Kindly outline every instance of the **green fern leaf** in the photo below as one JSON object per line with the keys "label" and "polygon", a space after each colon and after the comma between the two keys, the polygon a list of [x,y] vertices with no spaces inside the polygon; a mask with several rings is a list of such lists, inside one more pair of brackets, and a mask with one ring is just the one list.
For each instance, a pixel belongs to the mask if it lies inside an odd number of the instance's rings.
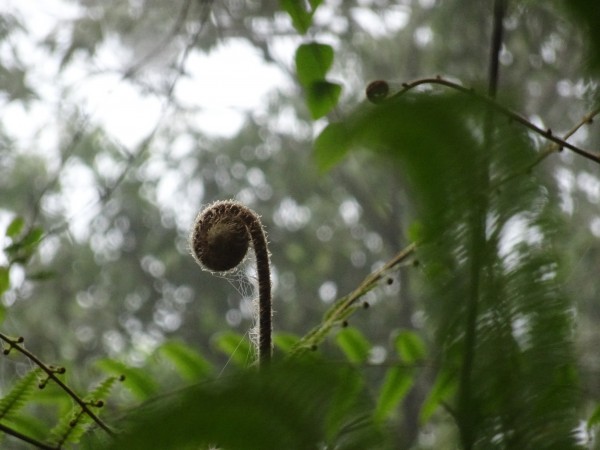
{"label": "green fern leaf", "polygon": [[[432,344],[438,347],[440,373],[454,377],[442,384],[456,387],[456,394],[447,399],[447,389],[432,394],[421,416],[427,419],[442,400],[452,410],[464,445],[468,447],[477,443],[478,448],[499,448],[572,449],[578,447],[573,432],[577,425],[577,379],[572,337],[572,305],[561,291],[559,260],[553,248],[559,228],[549,189],[530,170],[539,157],[529,136],[517,125],[497,117],[494,121],[486,104],[469,95],[444,95],[436,94],[407,94],[378,106],[362,109],[338,127],[348,131],[338,155],[355,148],[368,148],[396,162],[410,184],[417,218],[422,225],[418,259],[423,262],[425,292],[424,308],[429,328],[436,331]],[[403,345],[402,352],[410,359],[421,357],[421,350]],[[326,161],[327,146],[316,147],[317,157]]]}
{"label": "green fern leaf", "polygon": [[[298,360],[288,360],[284,363],[274,363],[257,371],[252,369],[208,383],[202,383],[189,388],[176,397],[165,398],[139,409],[129,419],[131,426],[112,443],[110,450],[125,449],[129,450],[148,449],[174,450],[185,448],[204,448],[212,444],[220,448],[252,450],[270,450],[322,448],[326,441],[332,442],[326,448],[380,448],[381,437],[371,422],[363,420],[359,426],[353,426],[366,408],[360,400],[364,387],[360,377],[352,368]],[[347,442],[332,441],[340,431]],[[360,447],[347,444],[360,442]]]}
{"label": "green fern leaf", "polygon": [[68,413],[62,416],[57,424],[50,432],[50,443],[60,448],[65,444],[70,443],[78,443],[89,428],[92,422],[92,419],[82,411],[80,407],[74,406]]}
{"label": "green fern leaf", "polygon": [[174,366],[180,376],[189,381],[196,381],[201,378],[208,376],[212,372],[213,368],[209,362],[205,359],[195,350],[181,341],[175,340],[170,340],[161,345],[158,350],[160,354],[167,358]]}
{"label": "green fern leaf", "polygon": [[41,372],[40,368],[35,368],[19,379],[5,396],[0,401],[0,419],[8,419],[15,416],[18,411],[27,404],[33,393],[37,388]]}
{"label": "green fern leaf", "polygon": [[[74,405],[68,412],[60,418],[58,423],[50,432],[50,441],[55,445],[59,447],[69,443],[77,444],[94,423],[91,417],[83,411],[79,405]],[[101,410],[104,400],[109,394],[115,383],[120,380],[120,377],[112,376],[105,379],[95,388],[84,397],[84,401],[89,404],[96,414]]]}
{"label": "green fern leaf", "polygon": [[107,372],[115,374],[117,377],[121,376],[125,376],[124,385],[135,397],[141,400],[146,399],[158,391],[158,386],[155,380],[145,371],[141,368],[129,366],[122,362],[111,359],[104,359],[97,362],[98,367]]}

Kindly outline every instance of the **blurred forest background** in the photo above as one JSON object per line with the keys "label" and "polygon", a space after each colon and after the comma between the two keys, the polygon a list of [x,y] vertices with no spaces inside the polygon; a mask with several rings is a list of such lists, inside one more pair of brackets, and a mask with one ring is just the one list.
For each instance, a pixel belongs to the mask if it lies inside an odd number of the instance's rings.
{"label": "blurred forest background", "polygon": [[[198,269],[189,254],[187,237],[197,211],[214,200],[232,198],[242,201],[260,214],[269,236],[272,259],[276,334],[303,335],[319,322],[327,307],[411,242],[407,236],[414,218],[409,188],[394,166],[370,153],[352,153],[328,173],[319,171],[312,154],[313,141],[328,120],[312,120],[295,73],[295,48],[310,37],[335,48],[335,62],[327,78],[342,85],[341,100],[328,119],[340,119],[365,101],[365,87],[376,78],[403,82],[437,74],[484,92],[487,85],[492,1],[471,0],[327,0],[317,8],[308,37],[299,35],[277,1],[231,0],[54,0],[29,2],[5,0],[0,7],[0,232],[3,239],[1,325],[4,334],[24,337],[27,347],[47,362],[66,366],[72,383],[83,388],[98,380],[101,366],[115,360],[153,375],[145,397],[178,385],[160,351],[173,339],[195,349],[207,360],[206,371],[218,374],[251,361],[245,336],[253,324],[251,267],[219,279]],[[506,35],[500,53],[499,101],[556,135],[563,135],[597,105],[597,73],[585,40],[587,30],[561,1],[511,1],[504,22]],[[565,150],[549,157],[534,170],[551,180],[552,196],[562,215],[560,253],[565,263],[564,284],[574,303],[576,352],[585,402],[579,416],[583,422],[600,396],[599,270],[600,266],[600,166]],[[372,307],[349,320],[371,342],[370,365],[385,363],[398,330],[412,330],[428,341],[419,285],[411,285],[411,275],[422,269],[410,266],[399,271],[363,298]],[[441,431],[415,425],[429,381],[425,379],[406,397],[395,448],[440,448]],[[22,358],[10,357],[0,360],[0,385],[9,386],[32,364]],[[595,123],[581,128],[569,141],[586,149],[600,149],[600,130]],[[223,100],[223,106],[212,109],[203,103],[202,94]],[[246,104],[243,93],[263,90],[258,103]],[[341,358],[338,347],[326,343],[322,351]],[[13,247],[22,238],[38,241],[40,245]],[[374,366],[368,376],[376,380],[383,375]],[[265,89],[264,79],[273,79],[273,87]]]}

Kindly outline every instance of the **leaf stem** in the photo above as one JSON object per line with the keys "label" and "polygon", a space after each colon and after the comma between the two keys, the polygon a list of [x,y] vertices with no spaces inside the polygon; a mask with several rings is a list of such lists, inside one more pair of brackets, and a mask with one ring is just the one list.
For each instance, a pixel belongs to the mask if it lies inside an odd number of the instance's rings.
{"label": "leaf stem", "polygon": [[33,445],[40,449],[45,450],[59,450],[60,447],[51,446],[28,436],[5,425],[0,423],[0,431],[1,431],[18,439]]}
{"label": "leaf stem", "polygon": [[495,0],[493,11],[493,26],[491,38],[489,66],[489,77],[487,110],[484,119],[484,139],[483,148],[479,157],[478,169],[481,187],[478,192],[479,200],[473,206],[472,213],[470,253],[470,290],[466,306],[466,315],[463,356],[459,379],[457,416],[462,446],[464,450],[472,450],[476,441],[477,433],[478,412],[473,392],[473,368],[475,363],[478,342],[477,325],[481,299],[482,278],[486,271],[488,240],[486,236],[486,219],[489,206],[488,192],[490,181],[489,169],[490,163],[490,152],[492,148],[496,99],[499,77],[499,56],[502,44],[503,34],[503,21],[506,10],[506,0]]}

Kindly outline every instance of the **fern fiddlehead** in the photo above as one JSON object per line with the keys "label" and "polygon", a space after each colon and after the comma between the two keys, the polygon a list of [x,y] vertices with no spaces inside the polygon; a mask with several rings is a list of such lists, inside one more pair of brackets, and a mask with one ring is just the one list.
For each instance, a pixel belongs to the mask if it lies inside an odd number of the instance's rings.
{"label": "fern fiddlehead", "polygon": [[203,269],[213,272],[226,272],[232,270],[243,261],[251,244],[254,250],[256,257],[259,299],[258,304],[258,359],[260,366],[266,363],[271,359],[272,349],[272,306],[269,258],[266,235],[259,217],[255,212],[238,202],[231,200],[214,202],[199,213],[193,226],[190,236],[190,245],[193,257]]}

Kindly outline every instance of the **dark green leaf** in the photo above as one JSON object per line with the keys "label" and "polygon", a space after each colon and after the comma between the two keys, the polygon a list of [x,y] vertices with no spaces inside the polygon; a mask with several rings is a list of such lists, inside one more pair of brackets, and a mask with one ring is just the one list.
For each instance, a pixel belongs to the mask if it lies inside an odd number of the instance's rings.
{"label": "dark green leaf", "polygon": [[255,359],[255,351],[246,337],[240,334],[232,332],[224,332],[217,335],[214,339],[213,343],[215,347],[227,355],[230,359],[240,367],[246,367]]}
{"label": "dark green leaf", "polygon": [[311,83],[306,90],[306,95],[307,103],[311,116],[315,120],[324,116],[330,112],[337,104],[341,93],[341,85],[323,80]]}
{"label": "dark green leaf", "polygon": [[426,424],[432,416],[443,402],[448,401],[456,391],[457,383],[455,375],[448,371],[445,370],[438,373],[433,385],[421,408],[420,417],[421,424]]}
{"label": "dark green leaf", "polygon": [[341,161],[350,148],[349,141],[350,132],[345,123],[331,123],[322,131],[316,139],[314,145],[314,158],[319,169],[323,172],[329,170]]}
{"label": "dark green leaf", "polygon": [[587,428],[590,429],[600,424],[600,405],[598,405],[594,410],[590,416],[587,422]]}
{"label": "dark green leaf", "polygon": [[190,381],[196,381],[209,375],[213,369],[210,363],[191,347],[181,341],[170,340],[161,345],[158,351],[172,362],[180,375],[184,378]]}
{"label": "dark green leaf", "polygon": [[6,236],[9,237],[14,240],[21,232],[23,229],[25,222],[23,218],[21,217],[15,217],[8,226],[6,230]]}
{"label": "dark green leaf", "polygon": [[578,29],[583,32],[583,41],[586,46],[589,67],[596,72],[600,70],[600,9],[596,0],[563,0],[563,6],[572,17]]}
{"label": "dark green leaf", "polygon": [[413,384],[414,380],[414,370],[402,367],[391,367],[387,372],[378,396],[377,405],[374,413],[374,417],[377,422],[381,422],[389,418],[404,398]]}
{"label": "dark green leaf", "polygon": [[[211,383],[203,383],[186,390],[181,394],[139,409],[131,419],[133,424],[126,432],[118,436],[111,448],[133,450],[154,448],[165,450],[188,448],[203,448],[212,444],[230,450],[270,450],[319,448],[327,438],[324,417],[332,417],[331,412],[336,386],[345,384],[349,377],[347,369],[339,370],[334,366],[321,363],[303,363],[288,361],[284,364],[275,364],[256,370],[246,370],[237,375],[223,378]],[[366,448],[377,448],[376,443],[372,442]]]}
{"label": "dark green leaf", "polygon": [[32,247],[38,244],[43,235],[43,229],[40,227],[34,227],[28,232],[21,242],[21,245],[27,247],[31,246]]}
{"label": "dark green leaf", "polygon": [[344,328],[336,335],[336,342],[351,363],[362,363],[367,360],[371,348],[371,344],[359,330],[355,328]]}
{"label": "dark green leaf", "polygon": [[423,236],[423,226],[418,220],[414,220],[409,226],[407,231],[408,239],[412,242],[419,242],[422,240]]}
{"label": "dark green leaf", "polygon": [[395,344],[396,350],[401,359],[408,364],[412,364],[420,361],[424,359],[426,354],[426,348],[425,344],[419,335],[412,331],[404,330],[399,333],[395,340]]}
{"label": "dark green leaf", "polygon": [[116,375],[117,377],[122,375],[126,378],[123,383],[124,387],[128,389],[134,396],[141,400],[145,400],[157,392],[158,386],[149,373],[145,370],[141,368],[129,366],[119,361],[111,359],[103,359],[96,363],[98,367],[107,372]]}
{"label": "dark green leaf", "polygon": [[332,386],[333,396],[331,404],[331,408],[325,419],[325,427],[328,441],[333,441],[335,437],[339,432],[347,418],[348,414],[356,404],[358,397],[364,388],[364,380],[354,371],[350,370],[346,370],[346,375],[340,377],[340,381],[336,386]]}
{"label": "dark green leaf", "polygon": [[6,267],[0,266],[0,296],[10,288],[10,282],[9,269]]}
{"label": "dark green leaf", "polygon": [[[300,34],[305,34],[311,25],[313,13],[316,6],[313,6],[313,10],[311,13],[305,9],[305,2],[302,0],[280,0],[280,5],[283,10],[287,12],[291,19],[294,27]],[[314,2],[318,5],[319,2]]]}
{"label": "dark green leaf", "polygon": [[303,44],[298,47],[295,57],[296,69],[299,82],[305,87],[309,87],[314,82],[324,80],[333,62],[334,56],[333,48],[329,45],[314,42],[306,44]]}
{"label": "dark green leaf", "polygon": [[273,339],[275,346],[286,353],[292,350],[299,340],[300,339],[297,335],[290,333],[278,332],[274,334]]}
{"label": "dark green leaf", "polygon": [[34,227],[20,240],[13,243],[5,248],[5,252],[11,258],[11,262],[25,264],[31,257],[36,250],[39,243],[43,235],[43,229],[39,227]]}

